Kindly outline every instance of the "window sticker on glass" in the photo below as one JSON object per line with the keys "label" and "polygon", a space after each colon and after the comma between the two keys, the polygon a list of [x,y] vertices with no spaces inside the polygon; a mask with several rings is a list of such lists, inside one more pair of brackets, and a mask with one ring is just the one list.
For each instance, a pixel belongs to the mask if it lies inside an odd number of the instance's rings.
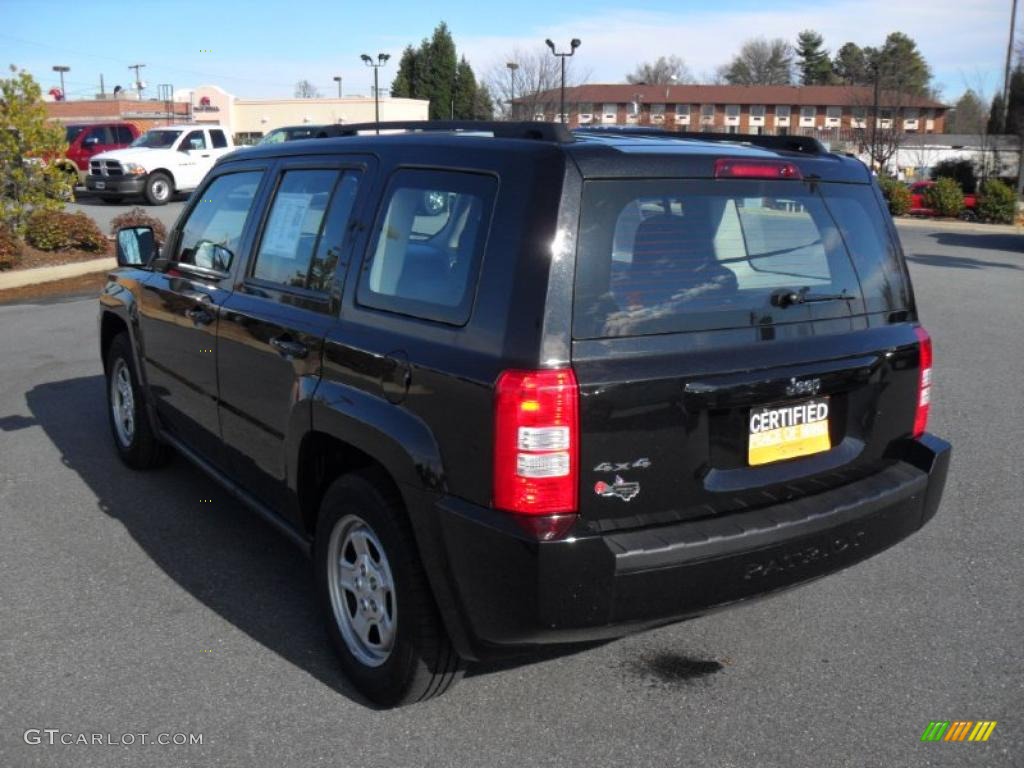
{"label": "window sticker on glass", "polygon": [[282,193],[276,197],[272,220],[268,226],[263,245],[262,252],[282,259],[295,259],[305,218],[311,207],[312,194],[302,193]]}

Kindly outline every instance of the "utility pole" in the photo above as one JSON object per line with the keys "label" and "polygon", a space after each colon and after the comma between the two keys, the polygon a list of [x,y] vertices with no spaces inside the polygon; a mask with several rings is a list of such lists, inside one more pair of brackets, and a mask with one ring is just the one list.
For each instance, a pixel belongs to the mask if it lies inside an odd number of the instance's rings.
{"label": "utility pole", "polygon": [[372,67],[374,72],[374,87],[375,123],[377,126],[376,131],[379,136],[379,125],[380,121],[379,106],[379,95],[378,72],[380,68],[384,66],[389,59],[391,55],[383,53],[378,53],[376,64],[368,54],[362,54],[361,59],[366,65]]}
{"label": "utility pole", "polygon": [[1004,79],[1004,84],[1002,96],[1002,102],[1004,111],[1002,128],[1004,134],[1008,133],[1009,117],[1009,86],[1011,70],[1012,55],[1015,33],[1015,25],[1017,13],[1018,0],[1013,0],[1012,5],[1010,24],[1010,31],[1005,64]]}
{"label": "utility pole", "polygon": [[509,103],[509,107],[510,117],[514,119],[515,103],[515,80],[516,72],[519,68],[519,64],[515,62],[508,62],[506,65],[510,72],[511,84],[511,93]]}
{"label": "utility pole", "polygon": [[64,80],[64,73],[70,71],[70,67],[62,65],[54,65],[51,70],[59,73],[61,86],[60,85],[61,99],[62,101],[66,101],[66,94]]}
{"label": "utility pole", "polygon": [[875,160],[879,110],[880,88],[880,69],[878,61],[874,61],[871,65],[874,77],[872,121],[871,128],[871,136],[869,148],[869,159],[873,170]]}
{"label": "utility pole", "polygon": [[581,41],[577,38],[573,38],[570,43],[570,51],[560,53],[556,51],[556,47],[552,40],[548,39],[545,41],[554,56],[561,58],[561,85],[560,114],[561,122],[564,123],[568,122],[565,110],[565,78],[566,58],[573,56],[577,48],[581,45]]}
{"label": "utility pole", "polygon": [[102,73],[100,75],[100,92],[101,98],[105,98],[105,90],[104,77]]}
{"label": "utility pole", "polygon": [[333,80],[337,82],[338,86],[338,98],[341,99],[342,97],[342,76],[333,76]]}
{"label": "utility pole", "polygon": [[136,88],[138,93],[139,100],[141,101],[142,92],[143,88],[140,76],[139,70],[147,65],[143,64],[135,64],[133,65],[129,65],[128,69],[134,69],[135,71]]}

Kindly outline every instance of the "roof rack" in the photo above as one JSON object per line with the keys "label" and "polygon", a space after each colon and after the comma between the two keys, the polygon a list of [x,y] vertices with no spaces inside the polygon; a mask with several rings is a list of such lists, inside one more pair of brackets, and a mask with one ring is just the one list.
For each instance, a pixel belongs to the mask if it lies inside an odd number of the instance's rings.
{"label": "roof rack", "polygon": [[572,134],[562,123],[529,122],[464,121],[397,121],[374,123],[342,124],[330,135],[345,136],[357,135],[361,132],[369,132],[402,130],[413,133],[422,132],[487,133],[496,138],[522,139],[568,143],[575,141]]}
{"label": "roof rack", "polygon": [[593,126],[574,129],[573,133],[614,134],[626,136],[645,136],[713,142],[743,143],[770,149],[798,152],[809,154],[823,154],[828,151],[818,140],[810,136],[713,133],[673,131],[635,126]]}

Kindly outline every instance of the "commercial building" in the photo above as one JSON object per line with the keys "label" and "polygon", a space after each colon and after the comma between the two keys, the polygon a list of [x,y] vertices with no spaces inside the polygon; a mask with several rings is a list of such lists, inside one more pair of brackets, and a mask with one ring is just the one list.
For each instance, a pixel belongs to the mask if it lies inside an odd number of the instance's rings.
{"label": "commercial building", "polygon": [[[234,136],[236,143],[253,143],[274,128],[290,125],[317,124],[348,124],[375,121],[375,103],[373,98],[362,96],[337,98],[293,99],[242,99],[212,84],[190,90],[177,90],[169,101],[120,97],[70,101],[48,101],[46,105],[50,118],[63,123],[123,121],[133,122],[144,130],[159,125],[188,122],[221,124]],[[425,100],[384,97],[379,100],[380,120],[428,120],[429,102]]]}
{"label": "commercial building", "polygon": [[[879,93],[877,104],[874,88],[854,86],[767,86],[594,84],[565,88],[567,122],[573,127],[580,125],[647,125],[676,131],[760,134],[810,134],[843,139],[851,132],[868,128],[874,116],[879,129],[911,133],[943,133],[947,106],[933,99],[886,92]],[[516,99],[517,116],[528,119],[560,121],[561,90],[554,89],[538,95]]]}

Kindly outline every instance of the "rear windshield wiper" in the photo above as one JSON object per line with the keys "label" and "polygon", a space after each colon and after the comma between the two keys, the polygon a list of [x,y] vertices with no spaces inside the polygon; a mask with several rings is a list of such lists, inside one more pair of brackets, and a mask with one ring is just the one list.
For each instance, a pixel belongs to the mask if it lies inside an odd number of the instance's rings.
{"label": "rear windshield wiper", "polygon": [[847,293],[845,289],[839,294],[814,294],[809,292],[809,287],[804,287],[797,291],[786,289],[778,289],[771,294],[771,305],[783,308],[796,304],[839,301],[854,301],[855,297]]}

